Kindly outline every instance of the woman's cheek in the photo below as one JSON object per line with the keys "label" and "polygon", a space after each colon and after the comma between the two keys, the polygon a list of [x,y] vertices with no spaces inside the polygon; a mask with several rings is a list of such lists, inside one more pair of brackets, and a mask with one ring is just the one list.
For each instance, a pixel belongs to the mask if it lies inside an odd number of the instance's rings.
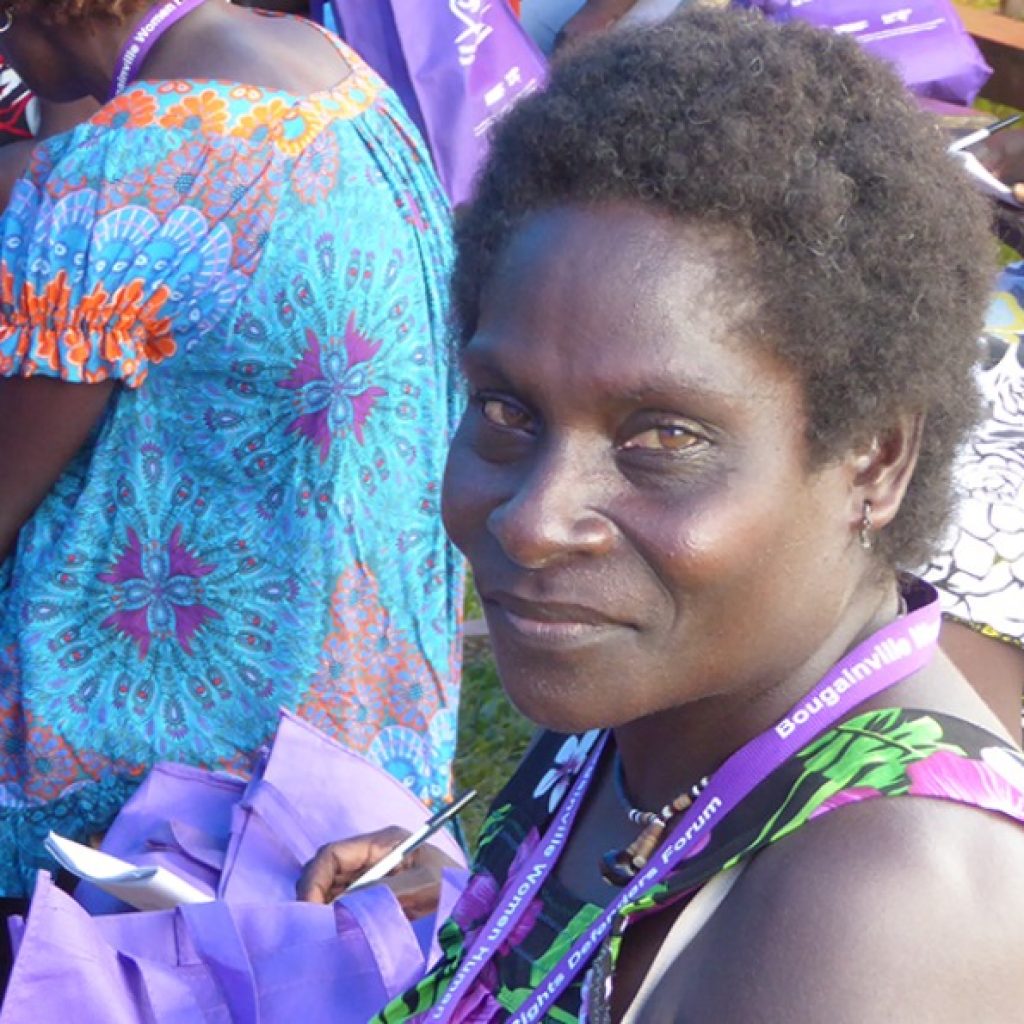
{"label": "woman's cheek", "polygon": [[442,490],[442,517],[445,528],[454,544],[465,553],[472,531],[472,524],[479,516],[478,506],[483,496],[479,493],[481,461],[474,451],[469,437],[471,430],[465,415],[450,445],[445,471]]}

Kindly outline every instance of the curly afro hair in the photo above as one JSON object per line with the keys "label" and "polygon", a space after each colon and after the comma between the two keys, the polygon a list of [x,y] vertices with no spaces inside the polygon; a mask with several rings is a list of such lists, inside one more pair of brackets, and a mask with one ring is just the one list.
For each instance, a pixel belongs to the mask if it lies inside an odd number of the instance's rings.
{"label": "curly afro hair", "polygon": [[10,0],[4,6],[16,16],[21,11],[28,11],[42,22],[55,25],[64,25],[75,22],[96,18],[114,21],[121,21],[138,11],[153,5],[156,0]]}
{"label": "curly afro hair", "polygon": [[799,24],[769,24],[757,14],[696,9],[653,27],[613,34],[579,48],[555,64],[547,89],[521,102],[498,127],[474,200],[458,220],[453,302],[463,343],[475,332],[482,291],[512,233],[532,214],[557,205],[630,201],[727,230],[740,240],[746,273],[762,299],[758,331],[746,333],[794,368],[805,386],[811,459],[817,467],[880,434],[903,410],[922,411],[926,422],[918,465],[897,519],[879,536],[876,550],[890,565],[923,565],[943,530],[952,505],[951,461],[979,412],[972,371],[994,268],[989,209],[947,155],[939,130],[918,109],[894,74],[847,39]]}

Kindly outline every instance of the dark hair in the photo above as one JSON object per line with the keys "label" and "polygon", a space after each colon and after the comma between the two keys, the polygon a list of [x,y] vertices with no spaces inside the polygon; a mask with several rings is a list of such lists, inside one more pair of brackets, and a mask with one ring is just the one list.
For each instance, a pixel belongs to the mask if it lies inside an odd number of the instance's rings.
{"label": "dark hair", "polygon": [[156,0],[10,0],[4,6],[16,15],[20,11],[28,11],[41,21],[50,24],[64,24],[96,18],[114,21],[121,21],[137,11],[153,5]]}
{"label": "dark hair", "polygon": [[555,205],[631,201],[731,231],[747,257],[743,264],[763,299],[757,338],[800,374],[806,391],[809,447],[816,467],[874,436],[904,410],[924,410],[926,423],[918,465],[899,514],[876,545],[886,561],[912,566],[925,562],[949,515],[953,455],[977,416],[977,397],[971,373],[992,275],[992,248],[985,203],[946,154],[941,136],[890,70],[845,38],[796,23],[775,26],[753,13],[689,10],[658,26],[607,35],[555,62],[547,89],[522,101],[499,126],[474,200],[458,221],[454,303],[463,343],[475,330],[482,291],[512,233],[532,214]]}

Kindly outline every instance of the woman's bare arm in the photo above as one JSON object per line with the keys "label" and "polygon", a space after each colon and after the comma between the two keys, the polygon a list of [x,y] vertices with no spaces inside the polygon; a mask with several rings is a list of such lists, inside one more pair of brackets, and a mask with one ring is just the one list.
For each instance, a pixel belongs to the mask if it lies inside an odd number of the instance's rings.
{"label": "woman's bare arm", "polygon": [[69,462],[79,450],[102,415],[116,383],[73,384],[50,378],[0,378],[0,562],[8,556],[16,543],[18,533],[48,492]]}

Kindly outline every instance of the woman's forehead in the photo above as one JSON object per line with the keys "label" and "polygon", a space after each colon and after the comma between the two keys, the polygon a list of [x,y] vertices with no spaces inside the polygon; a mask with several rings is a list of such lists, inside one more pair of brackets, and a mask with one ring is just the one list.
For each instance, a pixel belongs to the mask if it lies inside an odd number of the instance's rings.
{"label": "woman's forehead", "polygon": [[475,352],[493,359],[510,357],[509,347],[541,363],[588,362],[595,370],[607,363],[617,366],[625,387],[628,379],[649,376],[652,365],[660,371],[687,369],[687,378],[712,380],[711,368],[724,357],[734,358],[752,345],[750,325],[758,322],[760,302],[735,256],[734,238],[703,225],[682,223],[643,208],[625,204],[611,207],[555,209],[533,217],[516,231],[496,264],[495,274],[483,293],[478,328],[465,356],[472,364]]}

